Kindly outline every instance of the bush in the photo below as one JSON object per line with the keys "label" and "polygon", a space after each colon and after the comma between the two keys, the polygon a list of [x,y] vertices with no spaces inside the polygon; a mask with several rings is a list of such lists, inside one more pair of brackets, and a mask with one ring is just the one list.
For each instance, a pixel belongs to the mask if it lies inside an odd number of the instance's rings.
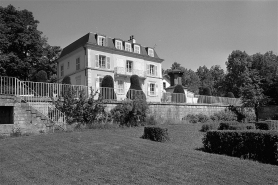
{"label": "bush", "polygon": [[130,82],[131,84],[126,96],[127,98],[132,100],[136,98],[134,97],[138,97],[144,100],[146,100],[146,97],[144,93],[141,88],[140,84],[139,77],[138,75],[132,75],[130,78]]}
{"label": "bush", "polygon": [[124,103],[118,105],[113,109],[111,111],[112,118],[118,123],[123,126],[138,126],[145,123],[147,115],[148,107],[146,100],[142,100],[142,97],[139,95],[135,95],[134,100],[127,100],[123,102]]}
{"label": "bush", "polygon": [[207,123],[203,124],[200,131],[202,132],[206,132],[210,130],[217,130],[219,126],[219,123],[211,122],[213,123]]}
{"label": "bush", "polygon": [[161,142],[165,142],[170,140],[169,136],[168,135],[168,131],[167,133],[168,129],[167,128],[153,127],[144,127],[144,133],[142,137],[144,139],[148,139],[154,141]]}
{"label": "bush", "polygon": [[71,78],[69,76],[65,76],[62,81],[62,84],[66,84],[71,85]]}
{"label": "bush", "polygon": [[223,154],[242,158],[246,158],[256,160],[267,163],[278,164],[278,133],[269,131],[207,131],[203,139],[203,143],[205,151],[219,154]]}
{"label": "bush", "polygon": [[[180,85],[176,85],[173,92],[174,94],[173,93],[172,96],[172,102],[183,103],[187,102],[186,101],[186,98],[183,86],[179,84]],[[174,93],[179,93],[177,94]]]}
{"label": "bush", "polygon": [[228,92],[226,96],[227,97],[231,98],[235,98],[234,94],[232,92]]}
{"label": "bush", "polygon": [[253,123],[241,123],[233,121],[231,122],[221,122],[219,126],[218,130],[247,130],[256,129],[255,124]]}
{"label": "bush", "polygon": [[47,82],[48,78],[47,79],[47,74],[44,70],[40,70],[37,74],[36,72],[35,78],[36,82]]}
{"label": "bush", "polygon": [[278,130],[278,121],[274,120],[266,120],[268,121],[260,122],[255,123],[256,129],[265,130]]}
{"label": "bush", "polygon": [[231,111],[227,110],[225,110],[215,113],[211,116],[210,115],[210,119],[215,120],[213,119],[220,121],[237,121],[237,115]]}
{"label": "bush", "polygon": [[101,92],[100,92],[102,100],[103,99],[117,99],[116,94],[114,91],[114,81],[112,77],[113,76],[107,75],[106,76],[105,75],[101,84]]}
{"label": "bush", "polygon": [[198,122],[204,123],[208,121],[209,121],[209,117],[206,115],[199,113],[198,115],[197,113]]}
{"label": "bush", "polygon": [[193,114],[189,114],[186,116],[186,120],[190,123],[197,123],[198,122],[198,118],[197,115]]}
{"label": "bush", "polygon": [[203,95],[209,96],[213,96],[212,95],[210,88],[206,87],[203,89]]}

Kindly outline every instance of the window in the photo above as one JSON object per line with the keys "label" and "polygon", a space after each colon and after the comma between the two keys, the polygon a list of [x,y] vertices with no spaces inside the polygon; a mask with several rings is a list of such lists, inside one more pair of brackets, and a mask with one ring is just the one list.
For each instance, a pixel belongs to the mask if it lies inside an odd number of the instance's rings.
{"label": "window", "polygon": [[152,57],[154,57],[154,50],[150,48],[148,48],[148,55]]}
{"label": "window", "polygon": [[136,45],[134,45],[134,52],[140,54],[140,46]]}
{"label": "window", "polygon": [[163,82],[163,88],[166,89],[166,82]]}
{"label": "window", "polygon": [[126,63],[126,72],[131,73],[132,73],[132,63],[134,62],[127,60]]}
{"label": "window", "polygon": [[147,66],[147,74],[153,76],[157,76],[157,66],[150,64],[148,65]]}
{"label": "window", "polygon": [[68,69],[70,68],[70,62],[68,62],[67,70]]}
{"label": "window", "polygon": [[103,36],[98,36],[98,45],[103,46],[105,46],[105,37]]}
{"label": "window", "polygon": [[76,70],[80,70],[80,58],[77,58],[76,61]]}
{"label": "window", "polygon": [[76,85],[81,85],[81,76],[77,76],[76,79]]}
{"label": "window", "polygon": [[158,85],[155,83],[154,82],[150,82],[149,84],[148,82],[148,95],[151,96],[158,96]]}
{"label": "window", "polygon": [[99,55],[99,67],[102,68],[106,68],[106,57],[101,55]]}
{"label": "window", "polygon": [[121,80],[118,81],[118,87],[117,85],[118,89],[118,94],[124,94],[124,82]]}
{"label": "window", "polygon": [[96,90],[97,90],[101,87],[102,87],[103,76],[102,76],[98,74],[97,73],[96,82]]}
{"label": "window", "polygon": [[125,50],[131,52],[131,43],[125,43]]}
{"label": "window", "polygon": [[103,55],[95,55],[95,67],[98,68],[106,69],[110,69],[110,57],[107,57]]}
{"label": "window", "polygon": [[60,69],[61,67],[61,77],[64,76],[64,65],[61,65]]}
{"label": "window", "polygon": [[122,50],[122,42],[117,40],[116,41],[116,48]]}

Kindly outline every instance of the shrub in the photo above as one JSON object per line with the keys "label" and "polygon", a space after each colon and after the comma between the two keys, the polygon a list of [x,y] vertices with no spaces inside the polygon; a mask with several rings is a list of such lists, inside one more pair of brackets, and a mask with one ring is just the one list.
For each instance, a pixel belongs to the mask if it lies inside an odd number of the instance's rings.
{"label": "shrub", "polygon": [[148,139],[154,141],[161,142],[165,142],[170,140],[169,136],[168,135],[168,130],[167,128],[153,127],[144,127],[144,133],[142,137],[144,139]]}
{"label": "shrub", "polygon": [[212,119],[216,119],[220,121],[237,121],[237,115],[231,111],[227,110],[224,110],[213,114],[210,118]]}
{"label": "shrub", "polygon": [[140,84],[139,77],[138,75],[132,75],[130,78],[130,82],[131,84],[126,96],[127,98],[132,100],[136,97],[138,97],[142,99],[146,100],[146,97],[144,93],[141,88]]}
{"label": "shrub", "polygon": [[204,135],[203,142],[205,151],[220,154],[225,154],[231,156],[256,160],[267,163],[278,164],[278,132],[268,131],[209,131]]}
{"label": "shrub", "polygon": [[226,96],[227,97],[231,98],[235,98],[234,94],[232,92],[228,92]]}
{"label": "shrub", "polygon": [[118,105],[113,109],[111,110],[112,118],[118,123],[123,126],[138,126],[146,121],[147,112],[148,110],[148,106],[146,100],[142,100],[142,97],[139,95],[135,95],[134,100],[127,100],[123,102],[124,103]]}
{"label": "shrub", "polygon": [[153,115],[149,115],[151,116],[147,116],[146,119],[145,125],[157,125],[158,123],[158,122],[155,116]]}
{"label": "shrub", "polygon": [[175,86],[172,96],[172,102],[182,103],[186,102],[186,98],[183,86],[179,84]]}
{"label": "shrub", "polygon": [[208,121],[209,119],[210,118],[206,115],[200,113],[196,115],[198,119],[198,122],[204,123]]}
{"label": "shrub", "polygon": [[274,120],[266,120],[268,121],[260,122],[255,123],[256,129],[265,130],[278,130],[278,121]]}
{"label": "shrub", "polygon": [[62,81],[62,84],[66,84],[71,85],[71,78],[69,76],[65,76]]}
{"label": "shrub", "polygon": [[102,100],[103,99],[117,99],[116,94],[114,91],[114,81],[112,76],[108,75],[106,75],[106,77],[105,75],[101,84],[101,92],[100,92]]}
{"label": "shrub", "polygon": [[212,95],[211,91],[209,87],[205,87],[203,90],[203,95],[209,96],[213,96]]}
{"label": "shrub", "polygon": [[48,78],[47,80],[47,74],[44,70],[40,70],[38,73],[37,72],[35,76],[36,82],[47,82]]}
{"label": "shrub", "polygon": [[219,123],[213,122],[211,123],[207,123],[203,124],[200,131],[202,132],[206,132],[210,130],[217,130],[219,126]]}
{"label": "shrub", "polygon": [[198,122],[198,118],[197,115],[193,114],[189,114],[186,116],[186,120],[190,123],[197,123]]}
{"label": "shrub", "polygon": [[231,122],[221,122],[219,126],[218,130],[247,130],[256,129],[255,124],[251,123],[241,123],[233,121]]}

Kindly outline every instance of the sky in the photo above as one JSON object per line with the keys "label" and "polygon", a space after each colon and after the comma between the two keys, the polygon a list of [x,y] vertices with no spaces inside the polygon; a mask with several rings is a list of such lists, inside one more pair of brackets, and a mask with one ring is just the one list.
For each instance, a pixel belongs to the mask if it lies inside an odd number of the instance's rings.
{"label": "sky", "polygon": [[63,48],[89,32],[97,33],[101,33],[109,37],[129,40],[130,36],[134,35],[136,42],[144,46],[154,47],[159,57],[165,60],[161,66],[165,69],[171,68],[172,63],[176,62],[180,63],[183,67],[196,71],[199,66],[206,66],[209,68],[214,65],[220,65],[222,69],[226,69],[225,63],[229,55],[234,50],[246,51],[250,55],[257,53],[264,53],[268,51],[273,51],[276,55],[278,51],[278,1],[268,1],[264,0],[258,1],[212,1],[208,0],[204,1],[182,1],[172,0],[166,1],[152,0],[154,1],[109,0],[96,1],[90,0],[61,0],[57,1],[43,0],[22,0],[18,1],[4,0],[0,0],[0,6],[5,7],[10,4],[21,10],[26,9],[33,12],[34,18],[40,22],[38,28],[48,39],[49,44],[55,46],[59,46]]}

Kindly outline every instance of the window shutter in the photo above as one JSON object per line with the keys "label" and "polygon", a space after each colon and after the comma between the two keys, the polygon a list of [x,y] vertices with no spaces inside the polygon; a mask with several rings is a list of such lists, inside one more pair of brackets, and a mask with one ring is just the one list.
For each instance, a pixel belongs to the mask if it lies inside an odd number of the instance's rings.
{"label": "window shutter", "polygon": [[154,66],[154,68],[155,72],[154,73],[156,77],[157,75],[157,66]]}
{"label": "window shutter", "polygon": [[159,92],[158,89],[158,84],[156,82],[155,87],[155,91],[157,97]]}
{"label": "window shutter", "polygon": [[105,37],[105,42],[104,46],[108,46],[108,37]]}
{"label": "window shutter", "polygon": [[95,67],[98,68],[99,68],[99,55],[95,55]]}
{"label": "window shutter", "polygon": [[118,81],[116,79],[114,85],[114,89],[116,93],[117,95],[119,91],[118,88]]}
{"label": "window shutter", "polygon": [[147,94],[149,97],[150,93],[150,83],[147,83]]}
{"label": "window shutter", "polygon": [[107,69],[110,69],[110,57],[106,57],[106,61]]}
{"label": "window shutter", "polygon": [[147,64],[147,74],[150,75],[150,66],[151,65]]}

